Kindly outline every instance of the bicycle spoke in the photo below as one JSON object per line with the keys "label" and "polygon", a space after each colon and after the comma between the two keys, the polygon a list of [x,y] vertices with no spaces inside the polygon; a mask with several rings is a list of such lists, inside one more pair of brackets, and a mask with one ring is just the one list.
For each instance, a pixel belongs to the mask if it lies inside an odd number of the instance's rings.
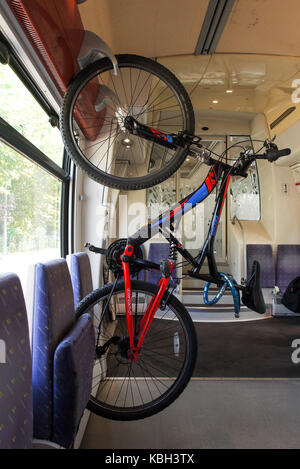
{"label": "bicycle spoke", "polygon": [[[142,403],[144,404],[144,400],[143,400],[139,385],[137,379],[136,379],[133,371],[133,367],[132,370],[132,371],[137,387]],[[133,396],[132,398],[132,403],[133,401]]]}
{"label": "bicycle spoke", "polygon": [[149,74],[148,73],[148,77],[145,82],[139,93],[131,107],[133,108],[135,103],[136,103],[142,92],[145,89],[146,83],[150,80],[148,79],[152,76]]}

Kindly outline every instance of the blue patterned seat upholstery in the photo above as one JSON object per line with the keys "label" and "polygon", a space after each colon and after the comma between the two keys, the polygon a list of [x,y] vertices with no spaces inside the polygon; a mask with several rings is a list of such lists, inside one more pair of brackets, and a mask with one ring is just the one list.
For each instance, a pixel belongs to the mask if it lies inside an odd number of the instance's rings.
{"label": "blue patterned seat upholstery", "polygon": [[[160,264],[161,260],[169,258],[170,247],[169,243],[152,243],[149,245],[148,260]],[[161,271],[150,270],[147,275],[147,282],[158,284],[161,277]],[[176,278],[176,267],[173,271],[173,278]],[[170,281],[170,284],[174,286],[174,282]]]}
{"label": "blue patterned seat upholstery", "polygon": [[33,358],[33,394],[34,434],[35,438],[50,440],[62,446],[71,447],[84,409],[87,403],[91,390],[92,371],[94,358],[94,334],[92,318],[83,316],[75,323],[74,297],[70,275],[67,264],[63,258],[43,264],[37,264],[36,268],[32,354]]}
{"label": "blue patterned seat upholstery", "polygon": [[289,284],[295,277],[300,276],[300,245],[278,245],[277,257],[276,278],[276,283],[282,293],[283,293]]}
{"label": "blue patterned seat upholstery", "polygon": [[256,260],[260,263],[261,275],[261,288],[273,288],[275,285],[275,270],[273,253],[272,246],[268,244],[261,244],[263,245],[255,244],[250,244],[246,246],[247,264],[247,281],[249,281],[251,275],[252,267],[254,260]]}
{"label": "blue patterned seat upholstery", "polygon": [[77,431],[80,420],[90,396],[91,390],[93,369],[91,365],[93,361],[95,350],[93,320],[91,314],[83,314],[77,321],[75,325],[70,332],[58,346],[55,352],[54,359],[54,389],[53,416],[53,441],[57,442],[64,447],[68,447],[72,441]]}
{"label": "blue patterned seat upholstery", "polygon": [[0,276],[0,400],[0,449],[23,449],[32,447],[33,426],[32,411],[32,390],[31,357],[28,326],[26,309],[21,285],[18,277],[14,274],[5,274]]}
{"label": "blue patterned seat upholstery", "polygon": [[86,296],[93,290],[92,276],[91,271],[91,267],[89,257],[87,253],[80,252],[71,255],[71,276],[73,288],[75,307],[76,308],[80,301]]}

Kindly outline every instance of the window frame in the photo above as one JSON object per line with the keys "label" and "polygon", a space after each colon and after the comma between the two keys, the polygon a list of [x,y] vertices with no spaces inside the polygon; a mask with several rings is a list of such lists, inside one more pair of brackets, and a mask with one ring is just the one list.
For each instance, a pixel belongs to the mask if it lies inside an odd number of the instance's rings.
{"label": "window frame", "polygon": [[[41,167],[41,169],[46,171],[54,177],[61,181],[62,185],[61,191],[60,212],[60,253],[62,257],[66,257],[69,253],[69,232],[70,228],[69,223],[70,174],[71,162],[70,158],[64,149],[63,156],[62,167],[58,165],[7,122],[0,117],[0,140],[24,157]],[[2,66],[9,66],[40,105],[49,118],[49,125],[58,126],[58,116],[43,94],[19,61],[12,48],[0,31],[0,41],[5,47],[8,53],[7,62],[1,61]]]}
{"label": "window frame", "polygon": [[42,108],[49,117],[49,119],[53,117],[53,123],[56,120],[58,126],[58,116],[56,112],[53,108],[49,103],[39,88],[29,74],[28,74],[15,53],[12,47],[0,30],[0,41],[6,49],[8,54],[8,64],[29,91],[37,101]]}

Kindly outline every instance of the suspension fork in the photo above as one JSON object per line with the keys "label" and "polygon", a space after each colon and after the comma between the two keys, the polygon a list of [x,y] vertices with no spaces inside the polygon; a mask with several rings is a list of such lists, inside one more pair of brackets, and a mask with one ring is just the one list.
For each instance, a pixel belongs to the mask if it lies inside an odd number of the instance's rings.
{"label": "suspension fork", "polygon": [[[142,345],[157,310],[160,304],[168,284],[173,268],[173,264],[169,261],[170,274],[162,277],[159,282],[159,290],[156,296],[151,299],[143,316],[137,331],[134,331],[133,323],[132,302],[132,296],[130,275],[129,262],[135,248],[131,245],[127,245],[125,250],[122,256],[121,256],[125,287],[125,296],[126,318],[127,330],[129,338],[130,351],[128,357],[133,362],[137,360]],[[136,342],[136,336],[139,336],[137,343]]]}

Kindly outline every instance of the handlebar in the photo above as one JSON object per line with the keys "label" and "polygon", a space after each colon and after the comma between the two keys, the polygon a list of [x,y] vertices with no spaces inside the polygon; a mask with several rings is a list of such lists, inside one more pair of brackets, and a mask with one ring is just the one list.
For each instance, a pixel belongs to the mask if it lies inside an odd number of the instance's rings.
{"label": "handlebar", "polygon": [[86,243],[85,242],[84,247],[89,249],[92,252],[96,252],[94,253],[106,255],[107,254],[107,250],[102,248],[99,248],[95,246],[90,244],[91,243]]}
{"label": "handlebar", "polygon": [[[209,166],[216,166],[226,171],[227,169],[233,175],[247,177],[247,171],[252,163],[256,159],[266,159],[271,163],[282,157],[290,154],[292,150],[288,149],[279,150],[274,141],[275,137],[271,140],[265,140],[263,147],[267,150],[264,155],[251,154],[246,152],[241,153],[240,157],[233,166],[211,157],[212,152],[200,143],[201,137],[189,134],[183,131],[176,134],[166,134],[158,130],[153,129],[141,123],[136,119],[128,115],[124,121],[125,128],[131,133],[147,140],[157,142],[158,144],[168,148],[175,149],[180,146],[188,150],[188,154],[201,160]],[[249,138],[248,141],[252,143],[255,141],[263,143],[262,141]],[[222,158],[225,152],[219,157]],[[235,147],[233,144],[230,148]]]}
{"label": "handlebar", "polygon": [[247,171],[252,163],[257,159],[264,159],[270,162],[274,162],[280,158],[287,155],[291,154],[291,150],[289,148],[278,150],[278,147],[274,143],[266,141],[264,146],[266,147],[266,151],[263,155],[242,153],[241,154],[236,166],[231,166],[224,162],[211,157],[209,151],[210,150],[197,150],[193,149],[193,153],[201,155],[203,162],[209,166],[217,165],[225,170],[229,170],[231,174],[236,176],[247,177]]}

